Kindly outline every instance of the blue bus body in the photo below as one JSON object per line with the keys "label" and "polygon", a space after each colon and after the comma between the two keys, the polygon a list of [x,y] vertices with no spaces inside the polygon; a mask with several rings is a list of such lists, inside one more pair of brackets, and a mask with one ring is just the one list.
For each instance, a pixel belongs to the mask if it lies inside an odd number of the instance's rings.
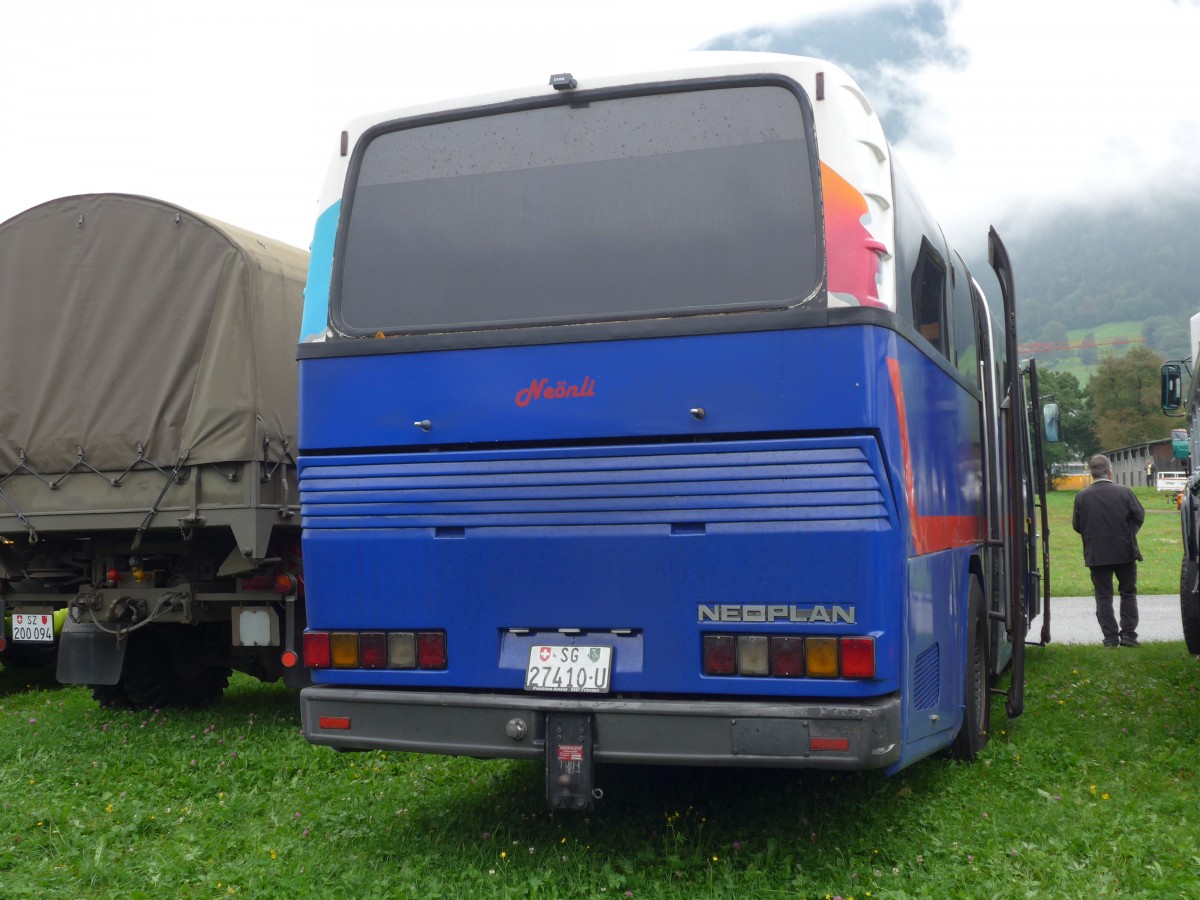
{"label": "blue bus body", "polygon": [[[1025,620],[1036,611],[1034,559],[1017,557],[1021,472],[1028,458],[1020,380],[1003,370],[1004,352],[981,293],[889,160],[885,198],[864,189],[878,207],[871,234],[831,211],[855,161],[837,158],[837,139],[811,159],[817,219],[794,226],[818,251],[793,269],[814,283],[800,301],[719,306],[739,276],[714,266],[714,299],[648,312],[621,306],[574,318],[533,297],[556,246],[523,257],[518,235],[497,270],[524,287],[496,284],[494,301],[459,328],[438,324],[439,304],[420,297],[412,328],[397,323],[391,284],[408,276],[434,294],[438,253],[443,269],[483,266],[475,249],[438,250],[452,228],[431,236],[401,225],[405,204],[357,186],[406,176],[373,174],[371,142],[467,119],[464,143],[476,121],[566,105],[548,91],[379,119],[360,126],[355,153],[339,162],[315,240],[300,358],[300,477],[308,621],[304,655],[315,685],[301,693],[306,737],[346,750],[378,748],[545,760],[551,803],[582,808],[590,803],[591,761],[899,769],[945,746],[971,759],[986,740],[988,686],[1023,639]],[[824,62],[755,56],[729,67],[728,78],[787,78],[786,90],[819,107],[827,81],[852,84]],[[539,649],[583,648],[607,666],[594,689],[540,688],[532,672]],[[524,203],[524,193],[436,175],[428,189],[468,195],[481,206]],[[652,96],[724,87],[720,67],[669,72]],[[430,246],[395,266],[386,240],[363,252],[380,229]],[[644,80],[575,98],[577,108],[647,93]],[[567,248],[544,277],[568,282],[584,257]],[[586,160],[563,179],[587,196]],[[828,113],[802,105],[810,139]],[[621,260],[595,278],[620,277]],[[834,243],[851,233],[854,256]],[[472,247],[496,232],[472,234]]]}

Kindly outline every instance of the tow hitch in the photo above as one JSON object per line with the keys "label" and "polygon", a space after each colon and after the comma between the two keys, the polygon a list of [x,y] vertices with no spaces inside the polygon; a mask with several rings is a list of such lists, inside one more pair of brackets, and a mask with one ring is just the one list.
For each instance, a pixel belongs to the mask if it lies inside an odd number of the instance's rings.
{"label": "tow hitch", "polygon": [[546,791],[549,804],[554,809],[590,811],[603,793],[593,787],[593,724],[591,715],[547,713],[545,746],[546,758]]}

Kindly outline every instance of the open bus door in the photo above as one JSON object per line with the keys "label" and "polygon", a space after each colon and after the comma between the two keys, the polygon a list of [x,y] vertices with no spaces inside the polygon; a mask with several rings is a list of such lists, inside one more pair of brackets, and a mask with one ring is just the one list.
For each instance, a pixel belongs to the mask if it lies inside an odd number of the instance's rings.
{"label": "open bus door", "polygon": [[[1001,612],[1012,649],[1010,685],[1006,695],[1006,712],[1011,719],[1021,715],[1024,709],[1025,641],[1029,620],[1037,614],[1044,598],[1048,615],[1049,582],[1048,556],[1043,552],[1039,570],[1038,542],[1048,537],[1044,473],[1041,463],[1041,428],[1031,426],[1030,411],[1036,408],[1037,388],[1036,365],[1031,361],[1027,371],[1030,383],[1029,397],[1026,390],[1026,375],[1019,358],[1016,327],[1015,290],[1010,259],[998,233],[993,228],[989,230],[988,252],[989,263],[995,272],[1001,288],[1005,331],[1004,400],[1001,406],[1002,428],[1005,438],[1006,472],[1001,491],[1003,564],[1007,573]],[[1035,519],[1036,506],[1041,506],[1041,519]]]}
{"label": "open bus door", "polygon": [[[1033,469],[1037,477],[1035,498],[1030,499],[1040,508],[1040,521],[1042,612],[1042,626],[1039,645],[1043,646],[1050,642],[1050,588],[1049,521],[1048,516],[1046,470],[1044,462],[1043,445],[1045,441],[1054,442],[1061,440],[1058,422],[1057,405],[1052,416],[1052,422],[1047,420],[1041,398],[1036,361],[1031,358],[1028,367],[1030,405],[1029,410],[1029,427],[1033,460]],[[1031,535],[1031,551],[1036,555],[1037,535]]]}

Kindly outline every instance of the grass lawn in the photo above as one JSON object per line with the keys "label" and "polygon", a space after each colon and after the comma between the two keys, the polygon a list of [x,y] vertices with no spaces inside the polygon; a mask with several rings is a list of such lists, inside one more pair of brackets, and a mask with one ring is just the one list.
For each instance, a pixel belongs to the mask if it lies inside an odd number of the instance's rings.
{"label": "grass lawn", "polygon": [[[1133,488],[1146,510],[1146,520],[1137,538],[1144,558],[1138,569],[1138,594],[1178,594],[1182,550],[1180,518],[1172,496],[1144,488]],[[1071,527],[1072,508],[1077,491],[1052,491],[1047,494],[1050,531],[1051,585],[1052,596],[1092,596],[1092,587],[1088,571],[1083,562],[1081,538]]]}
{"label": "grass lawn", "polygon": [[1194,897],[1200,875],[1197,748],[1200,744],[1200,664],[1176,642],[1116,654],[1091,645],[1030,648],[1026,714],[1010,724],[996,699],[991,742],[974,766],[932,757],[899,774],[602,767],[596,776],[606,795],[591,816],[546,812],[539,765],[377,753],[341,755],[302,741],[294,693],[236,677],[224,704],[207,712],[101,712],[82,688],[51,688],[16,670],[0,671],[0,883],[4,897],[671,897],[808,898],[1015,897]]}
{"label": "grass lawn", "polygon": [[[1090,333],[1098,343],[1097,352],[1097,360],[1106,353],[1124,354],[1133,344],[1122,344],[1114,345],[1106,343],[1115,340],[1141,341],[1143,322],[1138,320],[1125,321],[1108,323],[1098,328],[1082,328],[1068,331],[1068,340],[1072,342],[1081,342]],[[1082,362],[1079,348],[1073,351],[1062,351],[1040,354],[1038,360],[1039,370],[1045,371],[1050,370],[1074,374],[1083,386],[1086,386],[1091,375],[1095,373],[1099,362],[1088,365]]]}

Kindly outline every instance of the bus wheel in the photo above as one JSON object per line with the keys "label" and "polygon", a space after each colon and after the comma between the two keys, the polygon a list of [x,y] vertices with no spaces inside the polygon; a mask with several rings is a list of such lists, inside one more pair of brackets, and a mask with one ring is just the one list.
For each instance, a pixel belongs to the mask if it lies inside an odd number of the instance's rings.
{"label": "bus wheel", "polygon": [[1180,584],[1181,617],[1184,640],[1190,654],[1200,654],[1200,599],[1197,595],[1197,561],[1185,557],[1182,562]]}
{"label": "bus wheel", "polygon": [[989,740],[990,711],[987,620],[983,612],[982,591],[976,578],[971,577],[968,607],[968,620],[963,722],[951,748],[952,756],[967,762],[973,761]]}

